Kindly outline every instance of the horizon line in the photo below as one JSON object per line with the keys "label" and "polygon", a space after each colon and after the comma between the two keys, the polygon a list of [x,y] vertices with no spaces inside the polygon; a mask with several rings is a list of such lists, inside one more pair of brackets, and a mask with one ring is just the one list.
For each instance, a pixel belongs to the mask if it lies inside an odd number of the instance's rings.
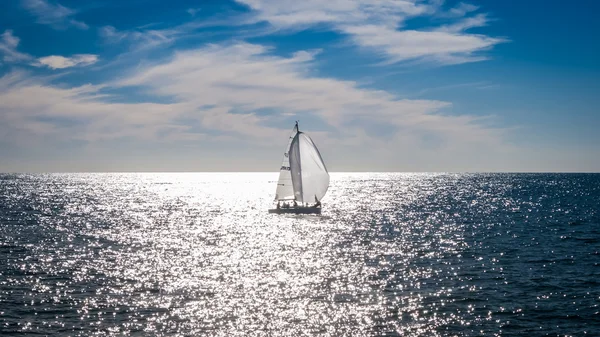
{"label": "horizon line", "polygon": [[[415,174],[513,174],[517,173],[526,174],[548,174],[552,173],[569,174],[600,174],[600,171],[329,171],[329,173],[392,173]],[[209,171],[30,171],[8,172],[0,172],[0,174],[74,174],[113,173],[117,174],[132,173],[151,173],[155,174],[164,173],[279,173],[279,171],[214,171]]]}

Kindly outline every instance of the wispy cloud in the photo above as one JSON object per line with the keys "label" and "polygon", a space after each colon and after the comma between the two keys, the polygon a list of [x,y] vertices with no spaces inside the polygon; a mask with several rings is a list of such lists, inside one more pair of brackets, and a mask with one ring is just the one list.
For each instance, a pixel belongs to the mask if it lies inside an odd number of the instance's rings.
{"label": "wispy cloud", "polygon": [[383,26],[371,25],[347,27],[344,29],[352,35],[352,39],[360,46],[380,52],[391,63],[412,60],[421,60],[444,64],[454,64],[484,60],[487,58],[476,53],[480,51],[486,50],[503,41],[502,39],[492,38],[481,35],[456,33],[447,31],[394,30]]}
{"label": "wispy cloud", "polygon": [[[419,60],[445,64],[452,64],[484,60],[488,58],[480,53],[507,40],[479,34],[469,34],[465,32],[469,28],[485,26],[488,21],[486,13],[466,18],[464,17],[479,7],[463,3],[447,11],[442,10],[439,1],[426,2],[415,0],[394,1],[390,0],[375,0],[305,1],[301,2],[273,0],[236,0],[250,8],[255,15],[257,21],[264,21],[282,29],[303,29],[317,25],[325,25],[337,31],[350,36],[350,40],[357,45],[368,50],[373,50],[386,59],[389,64],[409,60]],[[428,17],[438,15],[454,18],[459,21],[449,25],[426,27],[419,30],[407,30],[402,28],[406,19],[419,16]]]}
{"label": "wispy cloud", "polygon": [[200,10],[201,12],[201,8],[190,8],[185,11],[191,15],[191,16],[195,16]]}
{"label": "wispy cloud", "polygon": [[20,40],[19,38],[15,36],[11,30],[7,30],[1,35],[0,44],[0,53],[4,62],[11,64],[26,64],[38,67],[45,66],[54,69],[60,69],[78,66],[84,66],[93,64],[98,61],[98,56],[93,54],[77,54],[69,57],[54,55],[37,58],[29,54],[21,52],[17,50]]}
{"label": "wispy cloud", "polygon": [[104,42],[113,43],[117,43],[129,37],[129,33],[128,32],[124,32],[118,31],[115,27],[111,26],[105,26],[98,29],[98,32],[100,36],[101,37],[106,41]]}
{"label": "wispy cloud", "polygon": [[14,35],[12,30],[7,30],[1,35],[0,44],[0,52],[3,56],[3,60],[10,63],[15,62],[30,61],[33,57],[25,53],[22,53],[16,50],[19,44],[20,39]]}
{"label": "wispy cloud", "polygon": [[5,142],[14,138],[13,143],[30,143],[35,140],[40,141],[49,135],[52,142],[69,141],[93,141],[112,140],[133,137],[144,140],[158,140],[157,133],[174,129],[169,122],[181,109],[175,104],[138,103],[134,104],[104,102],[105,96],[99,92],[104,86],[85,85],[66,89],[64,85],[53,85],[45,79],[33,76],[29,73],[21,71],[13,71],[0,78],[0,134],[6,135]]}
{"label": "wispy cloud", "polygon": [[72,67],[77,66],[84,66],[93,64],[98,61],[98,56],[91,54],[77,54],[70,57],[58,56],[56,55],[43,57],[38,59],[39,64],[44,65],[52,69],[60,69]]}
{"label": "wispy cloud", "polygon": [[[99,28],[98,32],[104,43],[111,44],[128,44],[131,52],[146,51],[154,48],[174,45],[179,39],[194,38],[200,38],[215,39],[232,38],[237,40],[241,40],[252,37],[267,35],[277,30],[270,27],[247,27],[254,21],[243,15],[240,16],[234,15],[236,19],[234,23],[229,17],[216,16],[209,18],[195,19],[172,26],[168,26],[163,28],[150,28],[158,24],[147,25],[125,30],[120,30],[113,26],[104,26]],[[229,27],[233,25],[237,27],[234,31],[225,29],[216,31],[207,31],[202,29],[209,27]]]}
{"label": "wispy cloud", "polygon": [[61,5],[58,3],[52,3],[47,0],[22,0],[23,7],[36,17],[37,23],[48,25],[56,29],[65,29],[71,26],[81,29],[87,29],[90,27],[85,23],[72,18],[76,13],[76,11]]}
{"label": "wispy cloud", "polygon": [[444,13],[445,16],[458,17],[463,17],[466,15],[479,9],[479,6],[474,5],[462,2],[459,3],[459,4],[449,10],[448,12]]}
{"label": "wispy cloud", "polygon": [[452,116],[440,114],[440,109],[451,106],[448,102],[429,100],[411,100],[399,99],[388,92],[362,88],[355,82],[310,76],[315,53],[303,51],[286,58],[271,55],[268,48],[260,45],[240,43],[229,45],[213,45],[196,50],[177,53],[175,57],[164,63],[140,69],[113,84],[119,86],[138,86],[146,89],[153,95],[171,97],[179,103],[192,108],[190,118],[196,119],[203,127],[224,132],[234,132],[248,137],[269,139],[282,136],[281,131],[265,126],[276,120],[280,120],[290,113],[298,118],[319,119],[331,131],[330,138],[340,130],[346,130],[339,141],[344,142],[354,139],[362,144],[385,141],[376,135],[366,136],[363,129],[364,124],[394,129],[394,134],[407,134],[408,129],[412,135],[434,134],[448,145],[457,143],[499,144],[501,131],[481,126],[478,118],[467,116]]}
{"label": "wispy cloud", "polygon": [[[243,43],[225,45],[212,45],[199,49],[177,53],[167,61],[135,70],[121,78],[99,85],[89,85],[69,88],[63,83],[56,85],[23,72],[9,73],[0,79],[0,114],[4,128],[19,130],[20,137],[46,135],[63,139],[98,141],[129,138],[147,141],[159,141],[166,138],[179,141],[203,138],[205,132],[215,132],[223,137],[266,144],[272,144],[272,139],[285,138],[289,130],[273,126],[273,122],[295,117],[305,120],[316,119],[325,128],[316,134],[317,138],[334,146],[374,146],[391,149],[389,141],[406,144],[431,134],[442,140],[445,147],[464,148],[465,144],[500,146],[502,130],[492,129],[479,124],[482,119],[465,115],[455,116],[441,114],[441,109],[449,107],[450,103],[441,101],[400,99],[385,91],[361,88],[356,82],[310,76],[317,51],[300,51],[289,57],[273,56],[265,46]],[[137,86],[155,97],[169,97],[169,103],[114,103],[115,97],[107,97],[103,90]],[[365,132],[365,126],[392,128],[392,139]]]}
{"label": "wispy cloud", "polygon": [[303,29],[318,24],[330,24],[335,25],[340,24],[349,25],[371,23],[378,23],[388,25],[396,25],[407,17],[422,15],[433,12],[437,6],[430,4],[426,4],[420,1],[370,0],[350,0],[330,1],[310,0],[299,2],[291,0],[235,0],[246,5],[256,14],[258,20],[266,21],[280,28],[295,29]]}
{"label": "wispy cloud", "polygon": [[419,90],[414,92],[407,95],[406,96],[411,98],[418,97],[436,92],[438,92],[460,88],[484,89],[491,88],[495,87],[497,85],[484,81],[477,82],[473,82],[459,83],[450,84],[439,86],[431,87]]}
{"label": "wispy cloud", "polygon": [[479,14],[472,17],[462,19],[454,23],[449,25],[445,25],[438,28],[435,30],[448,32],[453,33],[460,33],[472,28],[478,27],[482,27],[486,26],[489,22],[489,18],[488,18],[487,14]]}
{"label": "wispy cloud", "polygon": [[175,28],[161,29],[143,29],[125,30],[121,31],[112,26],[105,26],[100,28],[99,29],[99,35],[107,43],[112,44],[124,42],[130,43],[133,48],[147,49],[167,44],[174,42],[175,38],[184,34],[185,33],[176,27]]}

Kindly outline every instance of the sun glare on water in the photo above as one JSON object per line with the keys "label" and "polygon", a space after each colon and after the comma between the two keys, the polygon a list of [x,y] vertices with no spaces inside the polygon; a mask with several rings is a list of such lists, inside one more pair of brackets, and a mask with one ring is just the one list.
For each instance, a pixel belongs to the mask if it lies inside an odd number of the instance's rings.
{"label": "sun glare on water", "polygon": [[[521,232],[503,230],[502,224],[489,219],[508,219],[522,209],[537,209],[540,204],[513,194],[514,176],[432,174],[333,174],[329,191],[323,201],[323,215],[277,215],[266,212],[273,207],[277,173],[151,173],[145,174],[77,174],[21,175],[3,182],[5,207],[2,234],[7,266],[0,276],[0,300],[7,304],[4,313],[23,312],[24,320],[0,313],[2,331],[74,335],[199,335],[226,336],[315,334],[337,336],[407,335],[411,336],[494,335],[524,314],[524,309],[543,306],[539,299],[553,299],[553,292],[539,294],[538,300],[528,300],[526,295],[506,300],[515,290],[507,289],[508,280],[519,280],[519,255],[535,252],[541,239],[525,241],[531,247],[517,255],[509,240],[498,241],[493,245],[486,244],[507,234],[511,238],[532,234],[532,224]],[[582,308],[595,296],[589,292],[580,298]],[[552,235],[546,230],[538,235]]]}

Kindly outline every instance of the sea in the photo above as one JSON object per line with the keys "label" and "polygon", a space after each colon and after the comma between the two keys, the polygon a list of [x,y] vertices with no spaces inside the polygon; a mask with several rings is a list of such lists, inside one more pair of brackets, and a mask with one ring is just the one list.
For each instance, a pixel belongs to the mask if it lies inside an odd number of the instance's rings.
{"label": "sea", "polygon": [[321,215],[271,215],[278,173],[68,173],[60,174],[0,174],[0,336],[600,336],[600,174],[426,173],[333,173]]}

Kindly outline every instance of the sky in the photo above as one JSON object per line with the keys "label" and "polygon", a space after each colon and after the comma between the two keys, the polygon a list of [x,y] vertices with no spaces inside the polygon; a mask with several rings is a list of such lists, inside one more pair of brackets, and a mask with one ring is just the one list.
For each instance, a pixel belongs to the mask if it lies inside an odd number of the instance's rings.
{"label": "sky", "polygon": [[12,0],[0,2],[0,172],[189,171],[277,171],[295,120],[316,142],[329,171],[474,172],[600,172],[600,26],[596,17],[600,2],[547,0],[511,1],[391,0],[237,0],[171,1],[149,0],[114,1],[110,0]]}

